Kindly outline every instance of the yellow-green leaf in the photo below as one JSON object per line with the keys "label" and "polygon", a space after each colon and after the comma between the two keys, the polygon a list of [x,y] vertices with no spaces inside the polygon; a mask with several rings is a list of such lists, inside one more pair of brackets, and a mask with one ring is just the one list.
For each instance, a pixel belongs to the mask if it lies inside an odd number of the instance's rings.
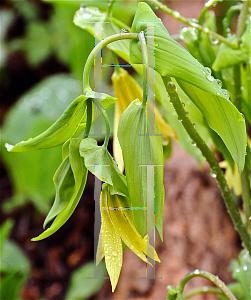
{"label": "yellow-green leaf", "polygon": [[[142,107],[141,102],[137,99],[131,103],[121,116],[118,129],[118,137],[122,150],[128,189],[131,203],[131,206],[138,209],[133,210],[134,222],[137,229],[142,236],[146,236],[146,215],[147,193],[147,165],[154,165],[155,199],[151,199],[150,201],[155,201],[155,221],[156,227],[162,239],[163,202],[164,200],[163,173],[163,153],[162,142],[157,123],[153,113],[149,108],[146,119],[146,109]],[[149,231],[153,228],[149,228],[147,230]]]}

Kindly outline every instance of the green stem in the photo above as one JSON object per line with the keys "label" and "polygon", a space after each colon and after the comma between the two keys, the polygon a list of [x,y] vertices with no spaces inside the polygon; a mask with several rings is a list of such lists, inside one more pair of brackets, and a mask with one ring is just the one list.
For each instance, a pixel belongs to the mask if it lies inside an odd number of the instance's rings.
{"label": "green stem", "polygon": [[207,11],[218,2],[221,0],[208,0],[205,4],[203,9],[202,10],[198,20],[200,25],[202,25],[204,21],[205,17]]}
{"label": "green stem", "polygon": [[183,297],[184,300],[189,299],[194,296],[201,294],[206,294],[211,293],[213,294],[222,295],[221,291],[217,288],[213,287],[203,286],[204,287],[195,288],[186,293]]}
{"label": "green stem", "polygon": [[103,147],[107,148],[109,142],[110,134],[110,124],[109,119],[105,110],[102,109],[102,114],[104,118],[106,126],[106,133],[104,143],[103,142]]}
{"label": "green stem", "polygon": [[[243,171],[241,174],[242,195],[243,202],[243,206],[246,218],[246,224],[248,229],[251,230],[251,222],[250,218],[251,214],[251,203],[250,182],[249,177],[248,162],[248,158],[246,155],[246,160]],[[247,147],[247,155],[250,154],[248,146]]]}
{"label": "green stem", "polygon": [[108,2],[107,11],[106,9],[107,20],[110,20],[110,18],[113,6],[116,0],[109,0]]}
{"label": "green stem", "polygon": [[87,137],[88,137],[92,123],[92,99],[88,98],[90,99],[87,99],[87,117],[86,126],[84,134],[85,139]]}
{"label": "green stem", "polygon": [[238,4],[240,5],[235,5],[230,7],[227,12],[225,17],[224,18],[222,22],[223,26],[223,33],[224,37],[227,37],[228,33],[229,34],[231,33],[227,31],[229,30],[230,32],[230,22],[234,13],[237,11],[240,11],[242,7],[242,5]]}
{"label": "green stem", "polygon": [[139,37],[141,48],[142,53],[143,67],[143,91],[142,102],[142,106],[145,107],[147,102],[147,66],[148,60],[147,47],[145,38],[144,33],[144,31],[142,31],[139,33]]}
{"label": "green stem", "polygon": [[168,93],[178,116],[179,120],[181,120],[184,127],[191,138],[200,150],[208,162],[212,170],[215,175],[227,208],[228,212],[231,217],[235,227],[239,234],[244,244],[251,254],[251,242],[250,237],[245,226],[242,221],[239,211],[235,203],[231,192],[228,186],[223,173],[213,153],[206,144],[195,129],[192,123],[186,113],[181,102],[177,93],[175,85],[172,83],[170,78],[163,77],[166,87]]}
{"label": "green stem", "polygon": [[240,112],[241,110],[242,97],[241,86],[241,73],[240,64],[233,66],[234,85],[234,97],[233,102],[236,107]]}
{"label": "green stem", "polygon": [[91,88],[89,82],[89,77],[91,69],[94,59],[96,53],[98,52],[104,47],[110,43],[112,43],[112,42],[124,39],[134,39],[138,38],[138,34],[136,33],[119,33],[121,34],[116,34],[108,37],[103,40],[96,45],[91,52],[88,57],[84,68],[83,77],[83,93],[85,94],[90,91],[91,91]]}
{"label": "green stem", "polygon": [[[244,168],[244,169],[241,175],[242,193],[243,204],[246,217],[246,221],[247,227],[248,229],[250,225],[250,221],[249,218],[251,213],[250,194],[250,187],[248,170],[247,161],[247,156],[246,158],[246,162]],[[243,2],[243,3],[240,14],[238,20],[236,34],[237,39],[240,39],[245,30],[246,26],[247,14],[248,16],[250,5],[250,0],[247,0]],[[241,72],[240,65],[235,65],[234,68],[234,74],[235,92],[234,103],[239,110],[243,109],[242,108],[241,105],[242,101],[241,84]]]}
{"label": "green stem", "polygon": [[195,277],[201,277],[206,279],[210,281],[219,288],[226,297],[230,300],[237,300],[236,298],[228,288],[223,281],[222,281],[216,276],[208,272],[199,270],[195,270],[195,271],[188,274],[182,279],[177,287],[177,292],[182,293],[187,282],[190,280]]}
{"label": "green stem", "polygon": [[195,28],[200,31],[208,35],[210,35],[214,37],[223,43],[234,49],[239,49],[239,44],[237,41],[231,42],[229,40],[222,36],[210,30],[206,27],[201,26],[201,25],[194,22],[180,15],[180,13],[176,11],[172,10],[157,0],[147,0],[155,6],[159,8],[163,11],[172,16],[183,23]]}
{"label": "green stem", "polygon": [[244,2],[243,0],[243,4],[240,15],[239,16],[237,26],[236,35],[237,39],[240,39],[245,30],[246,26],[247,14],[248,16],[250,5],[250,0],[245,0]]}

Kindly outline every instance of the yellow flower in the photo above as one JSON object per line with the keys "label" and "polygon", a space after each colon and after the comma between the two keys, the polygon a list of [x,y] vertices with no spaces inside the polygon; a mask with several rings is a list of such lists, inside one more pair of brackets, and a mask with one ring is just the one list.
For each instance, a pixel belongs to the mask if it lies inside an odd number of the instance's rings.
{"label": "yellow flower", "polygon": [[220,167],[225,169],[225,178],[230,189],[234,189],[233,190],[236,196],[240,196],[242,193],[241,180],[240,175],[238,171],[238,168],[236,164],[234,164],[234,173],[232,170],[228,162],[227,161],[223,161],[219,163]]}
{"label": "yellow flower", "polygon": [[123,254],[122,245],[122,241],[138,256],[147,263],[147,259],[146,255],[156,261],[160,262],[160,261],[153,247],[147,243],[147,235],[143,239],[134,227],[132,212],[129,208],[125,197],[110,194],[108,185],[103,183],[102,190],[100,199],[101,207],[102,222],[96,258],[96,264],[98,264],[104,256],[107,270],[110,277],[113,292],[115,290],[119,277],[122,266]]}
{"label": "yellow flower", "polygon": [[[122,68],[116,68],[112,76],[112,81],[115,92],[115,95],[118,100],[115,104],[114,129],[113,152],[113,156],[119,167],[122,172],[124,168],[122,153],[119,142],[117,136],[117,130],[120,117],[125,109],[126,109],[133,100],[138,99],[142,100],[143,91],[140,86],[135,80],[127,71]],[[169,137],[173,138],[177,140],[177,136],[175,131],[168,125],[161,115],[158,109],[155,107],[154,111],[157,123],[159,127],[160,133],[168,144]],[[150,108],[153,109],[153,107]]]}

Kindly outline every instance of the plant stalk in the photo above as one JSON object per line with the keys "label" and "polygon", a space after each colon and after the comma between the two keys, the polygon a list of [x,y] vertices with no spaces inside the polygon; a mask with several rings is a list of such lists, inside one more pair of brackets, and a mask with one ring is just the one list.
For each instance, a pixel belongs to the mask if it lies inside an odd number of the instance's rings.
{"label": "plant stalk", "polygon": [[98,52],[104,47],[112,42],[124,39],[134,39],[138,38],[138,34],[136,33],[119,33],[121,34],[116,34],[108,37],[103,40],[96,45],[91,52],[88,57],[84,68],[83,77],[83,93],[85,94],[90,91],[92,91],[92,90],[89,83],[89,77],[91,69],[94,59],[96,53]]}
{"label": "plant stalk", "polygon": [[248,16],[250,5],[250,0],[245,0],[244,2],[243,0],[243,4],[240,15],[239,16],[237,26],[236,35],[237,39],[240,39],[245,30],[246,26],[247,14]]}
{"label": "plant stalk", "polygon": [[216,276],[208,272],[199,270],[195,270],[195,271],[188,274],[182,279],[177,287],[177,292],[182,293],[187,282],[193,278],[196,277],[201,277],[206,279],[210,281],[219,288],[226,297],[230,300],[237,300],[236,298],[228,288],[223,281],[222,281]]}
{"label": "plant stalk", "polygon": [[84,134],[85,139],[87,137],[88,137],[92,123],[92,99],[88,98],[90,99],[87,99],[87,117],[86,126]]}
{"label": "plant stalk", "polygon": [[[223,33],[224,37],[227,37],[228,32],[230,35],[230,22],[234,13],[241,10],[242,6],[243,5],[239,4],[237,5],[231,6],[228,10],[222,22],[223,26]],[[229,33],[228,31],[229,28]]]}
{"label": "plant stalk", "polygon": [[141,47],[143,63],[143,91],[142,102],[142,106],[145,107],[147,102],[147,68],[148,60],[147,47],[145,38],[144,33],[144,31],[141,31],[139,34],[139,38]]}
{"label": "plant stalk", "polygon": [[239,49],[239,44],[237,41],[233,42],[231,42],[227,39],[221,35],[208,29],[207,27],[204,27],[199,24],[188,19],[180,15],[180,13],[176,11],[172,10],[157,0],[149,0],[149,2],[160,9],[173,17],[178,20],[190,26],[195,28],[200,31],[208,35],[210,35],[214,37],[223,43],[234,49]]}
{"label": "plant stalk", "polygon": [[[245,165],[243,171],[241,175],[242,193],[243,205],[245,213],[246,219],[246,224],[249,229],[251,221],[249,218],[250,218],[251,210],[250,190],[249,173],[247,165],[247,155]],[[245,0],[247,1],[243,1],[243,3],[240,14],[238,20],[236,32],[236,35],[237,39],[240,39],[246,28],[246,22],[249,11],[250,5],[251,4],[250,0]],[[236,105],[237,109],[242,110],[242,104],[241,79],[241,72],[240,65],[235,65],[234,68],[234,77],[235,89],[234,104]],[[247,149],[247,153],[249,153],[249,149]]]}
{"label": "plant stalk", "polygon": [[198,20],[200,25],[204,25],[203,24],[205,17],[207,11],[213,6],[217,4],[217,2],[221,1],[219,0],[209,0],[205,3],[204,7],[201,12]]}
{"label": "plant stalk", "polygon": [[215,175],[223,197],[225,201],[225,204],[236,229],[238,232],[244,244],[251,254],[251,241],[247,229],[243,223],[238,209],[233,198],[231,191],[228,186],[223,173],[212,151],[208,147],[196,130],[193,125],[186,113],[184,109],[177,93],[175,85],[172,83],[171,78],[163,77],[164,82],[171,101],[176,112],[184,127],[191,138],[200,150],[208,162],[212,170]]}
{"label": "plant stalk", "polygon": [[204,287],[195,288],[186,293],[183,297],[184,300],[190,299],[192,297],[201,294],[207,294],[212,293],[210,294],[222,295],[222,293],[218,288],[209,286],[202,286]]}

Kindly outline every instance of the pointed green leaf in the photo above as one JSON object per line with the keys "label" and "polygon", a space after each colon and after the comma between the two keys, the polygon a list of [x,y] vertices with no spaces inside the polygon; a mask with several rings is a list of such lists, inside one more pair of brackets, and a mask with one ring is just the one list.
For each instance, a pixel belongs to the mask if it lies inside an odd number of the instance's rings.
{"label": "pointed green leaf", "polygon": [[238,167],[240,173],[244,166],[245,159],[246,143],[246,132],[245,121],[243,117],[232,103],[228,99],[227,101],[222,98],[201,90],[196,87],[191,85],[186,82],[181,80],[177,80],[178,84],[189,97],[196,105],[200,110],[205,118],[208,124],[221,138],[227,147]]}
{"label": "pointed green leaf", "polygon": [[19,152],[36,150],[44,148],[48,148],[56,146],[62,144],[74,134],[86,113],[86,101],[88,97],[81,95],[74,100],[68,107],[60,118],[50,127],[47,130],[36,137],[19,143],[14,146],[11,146],[7,149],[13,152]]}
{"label": "pointed green leaf", "polygon": [[[117,165],[110,154],[106,148],[102,146],[98,146],[96,140],[90,138],[86,138],[81,141],[80,146],[80,154],[85,160],[85,164],[87,168],[90,172],[96,176],[102,176],[97,178],[107,183],[111,186],[110,188],[112,194],[119,194],[124,196],[128,196],[127,183],[124,175],[119,170]],[[101,165],[101,175],[97,174],[95,169],[97,165]]]}
{"label": "pointed green leaf", "polygon": [[73,193],[74,187],[74,179],[70,163],[69,157],[67,157],[60,165],[55,174],[53,179],[55,187],[56,193],[55,199],[54,203],[47,216],[44,222],[44,227],[57,215],[62,211],[71,197]]}
{"label": "pointed green leaf", "polygon": [[82,178],[84,175],[84,171],[85,167],[83,158],[79,154],[79,146],[81,139],[70,139],[68,144],[69,150],[69,155],[63,161],[56,172],[53,179],[56,191],[56,195],[54,203],[44,222],[44,227],[57,215],[65,208],[70,199],[76,197],[81,187],[82,182]]}
{"label": "pointed green leaf", "polygon": [[[156,16],[147,4],[140,2],[133,22],[132,31],[139,32],[147,29],[147,21],[153,22],[148,24],[150,27],[154,26],[154,35],[148,34],[147,39],[154,39],[155,49],[149,45],[150,54],[154,55],[155,59],[155,70],[163,76],[171,76],[175,78],[180,86],[201,111],[209,126],[221,137],[238,166],[240,172],[242,171],[244,164],[246,144],[246,131],[244,118],[229,100],[226,91],[222,90],[220,86],[211,74],[211,70],[202,66],[194,57],[175,41],[171,38],[163,24]],[[135,40],[131,41],[130,58],[132,63],[142,63],[142,55],[139,41]]]}
{"label": "pointed green leaf", "polygon": [[47,237],[51,235],[55,232],[68,220],[75,209],[82,195],[86,183],[88,171],[84,164],[84,160],[79,154],[79,149],[80,139],[71,139],[69,146],[69,157],[65,158],[55,176],[56,181],[58,185],[57,187],[56,183],[57,191],[56,198],[54,204],[45,221],[45,225],[55,217],[55,218],[51,226],[40,235],[37,237],[32,239],[32,241],[37,241]]}
{"label": "pointed green leaf", "polygon": [[[163,179],[163,155],[162,142],[157,123],[155,120],[153,112],[149,108],[146,121],[146,109],[141,106],[141,102],[138,99],[133,101],[123,113],[120,119],[118,130],[118,137],[122,150],[128,188],[132,207],[142,208],[138,210],[133,210],[134,221],[137,229],[142,236],[145,236],[146,232],[146,216],[147,186],[147,165],[155,165],[154,169],[155,191],[155,218],[156,226],[162,239],[162,229],[163,207],[164,196]],[[146,130],[148,131],[146,135]]]}
{"label": "pointed green leaf", "polygon": [[[8,151],[15,152],[20,152],[36,150],[46,148],[54,147],[63,143],[73,136],[75,136],[82,132],[85,129],[87,117],[87,109],[86,100],[90,98],[96,99],[94,101],[102,103],[102,108],[105,109],[109,108],[117,99],[113,97],[103,93],[94,93],[93,91],[89,91],[86,95],[82,95],[76,98],[65,111],[61,117],[49,128],[38,136],[19,143],[14,146],[6,144]],[[93,114],[93,121],[99,117],[100,112],[96,112],[98,113]]]}
{"label": "pointed green leaf", "polygon": [[[150,66],[163,76],[169,76],[186,81],[207,92],[226,98],[224,94],[217,83],[213,78],[208,76],[207,70],[186,50],[177,42],[171,38],[167,30],[159,18],[154,13],[150,7],[145,3],[140,1],[132,26],[132,32],[138,33],[143,31],[147,34],[146,39],[148,41],[152,41],[152,43],[148,44],[148,55],[154,56],[154,65],[151,64],[153,60],[150,60]],[[131,41],[130,52],[130,63],[142,63],[142,56],[140,42],[136,39]],[[148,30],[154,34],[147,32]]]}

